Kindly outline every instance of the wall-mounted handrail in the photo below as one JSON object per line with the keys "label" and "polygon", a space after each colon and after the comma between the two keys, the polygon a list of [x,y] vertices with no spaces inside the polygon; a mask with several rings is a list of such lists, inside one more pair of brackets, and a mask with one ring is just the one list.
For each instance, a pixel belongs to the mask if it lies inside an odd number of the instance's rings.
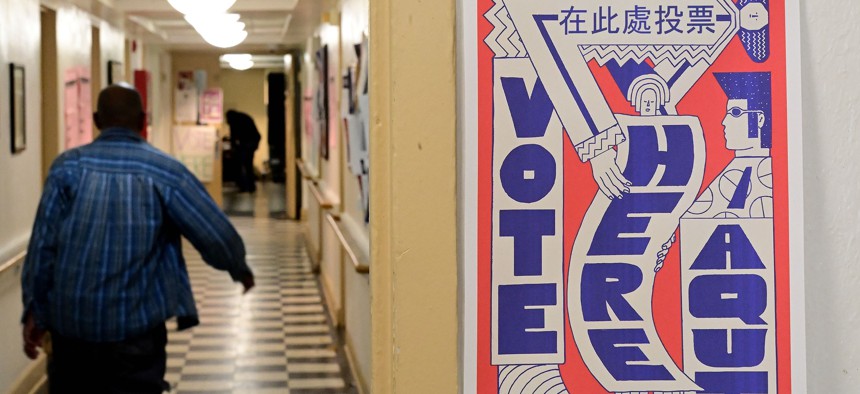
{"label": "wall-mounted handrail", "polygon": [[311,181],[316,182],[316,175],[311,172],[304,161],[300,158],[296,159],[296,164],[303,178]]}
{"label": "wall-mounted handrail", "polygon": [[325,198],[322,193],[317,184],[311,181],[308,186],[312,194],[318,203],[320,207],[320,209],[324,210],[331,209],[333,206],[332,202]]}
{"label": "wall-mounted handrail", "polygon": [[24,251],[15,256],[3,263],[0,267],[0,274],[1,274],[8,270],[12,269],[16,266],[23,261],[26,255],[26,251]]}
{"label": "wall-mounted handrail", "polygon": [[369,263],[369,257],[365,256],[358,251],[362,250],[358,247],[357,242],[353,237],[349,236],[340,219],[331,213],[326,214],[326,220],[333,230],[341,244],[342,247],[348,256],[353,265],[356,272],[364,274],[369,273],[370,268]]}

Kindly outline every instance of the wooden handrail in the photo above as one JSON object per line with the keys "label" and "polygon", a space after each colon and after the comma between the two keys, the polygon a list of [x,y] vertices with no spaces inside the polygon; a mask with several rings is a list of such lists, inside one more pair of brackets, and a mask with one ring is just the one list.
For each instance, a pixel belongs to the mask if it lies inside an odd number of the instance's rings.
{"label": "wooden handrail", "polygon": [[326,216],[326,220],[334,231],[343,248],[353,265],[356,272],[364,274],[369,273],[370,268],[369,263],[369,258],[358,252],[360,249],[357,245],[357,241],[348,235],[340,220],[334,215],[329,212]]}
{"label": "wooden handrail", "polygon": [[314,181],[316,180],[316,175],[311,173],[303,159],[299,158],[297,159],[296,160],[296,165],[298,168],[303,178],[307,180]]}
{"label": "wooden handrail", "polygon": [[26,251],[22,252],[0,265],[0,274],[1,274],[8,270],[13,268],[19,263],[23,261],[26,255]]}
{"label": "wooden handrail", "polygon": [[308,186],[315,199],[316,199],[321,209],[325,210],[326,209],[331,209],[334,205],[324,197],[319,189],[318,184],[311,182]]}

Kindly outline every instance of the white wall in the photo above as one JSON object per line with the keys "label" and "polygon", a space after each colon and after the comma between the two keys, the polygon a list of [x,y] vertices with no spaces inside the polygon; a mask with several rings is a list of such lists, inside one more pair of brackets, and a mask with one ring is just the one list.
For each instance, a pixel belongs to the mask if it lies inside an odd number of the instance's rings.
{"label": "white wall", "polygon": [[[101,75],[99,78],[100,86],[103,88],[108,86],[108,61],[124,62],[125,54],[125,35],[122,30],[106,22],[99,23],[99,35],[100,53],[101,65],[100,63]],[[133,75],[124,75],[123,81],[133,84]]]}
{"label": "white wall", "polygon": [[812,2],[801,0],[804,130],[806,307],[808,393],[860,393],[860,238],[860,161],[857,157],[860,150],[860,74],[857,67],[860,62],[860,3],[841,0],[820,0]]}
{"label": "white wall", "polygon": [[[4,95],[0,105],[0,195],[0,265],[26,248],[41,189],[41,130],[40,23],[39,0],[0,0],[0,84],[0,90]],[[29,362],[23,355],[19,320],[21,312],[20,284],[16,270],[0,274],[0,309],[3,313],[0,321],[0,392],[5,392]],[[10,154],[9,102],[5,95],[9,88],[8,65],[11,62],[25,66],[26,96],[27,150],[15,155]]]}

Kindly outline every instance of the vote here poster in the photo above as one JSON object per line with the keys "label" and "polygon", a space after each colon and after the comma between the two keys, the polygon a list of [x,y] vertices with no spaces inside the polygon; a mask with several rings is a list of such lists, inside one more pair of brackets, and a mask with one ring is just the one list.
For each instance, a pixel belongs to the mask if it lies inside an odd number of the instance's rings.
{"label": "vote here poster", "polygon": [[462,0],[459,37],[463,178],[463,392],[494,393],[804,393],[801,128],[797,1],[788,0]]}

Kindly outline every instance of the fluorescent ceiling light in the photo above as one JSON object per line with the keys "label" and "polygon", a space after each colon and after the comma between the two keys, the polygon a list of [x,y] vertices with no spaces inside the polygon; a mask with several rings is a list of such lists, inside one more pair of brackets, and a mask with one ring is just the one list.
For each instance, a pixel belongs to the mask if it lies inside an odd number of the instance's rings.
{"label": "fluorescent ceiling light", "polygon": [[285,55],[280,55],[258,54],[253,55],[244,53],[244,54],[235,54],[227,54],[219,56],[219,61],[221,68],[235,68],[234,65],[242,66],[243,63],[247,64],[248,60],[253,62],[253,68],[276,69],[283,69],[285,66]]}
{"label": "fluorescent ceiling light", "polygon": [[224,13],[235,4],[236,0],[168,0],[168,3],[179,12],[186,15],[200,13]]}

